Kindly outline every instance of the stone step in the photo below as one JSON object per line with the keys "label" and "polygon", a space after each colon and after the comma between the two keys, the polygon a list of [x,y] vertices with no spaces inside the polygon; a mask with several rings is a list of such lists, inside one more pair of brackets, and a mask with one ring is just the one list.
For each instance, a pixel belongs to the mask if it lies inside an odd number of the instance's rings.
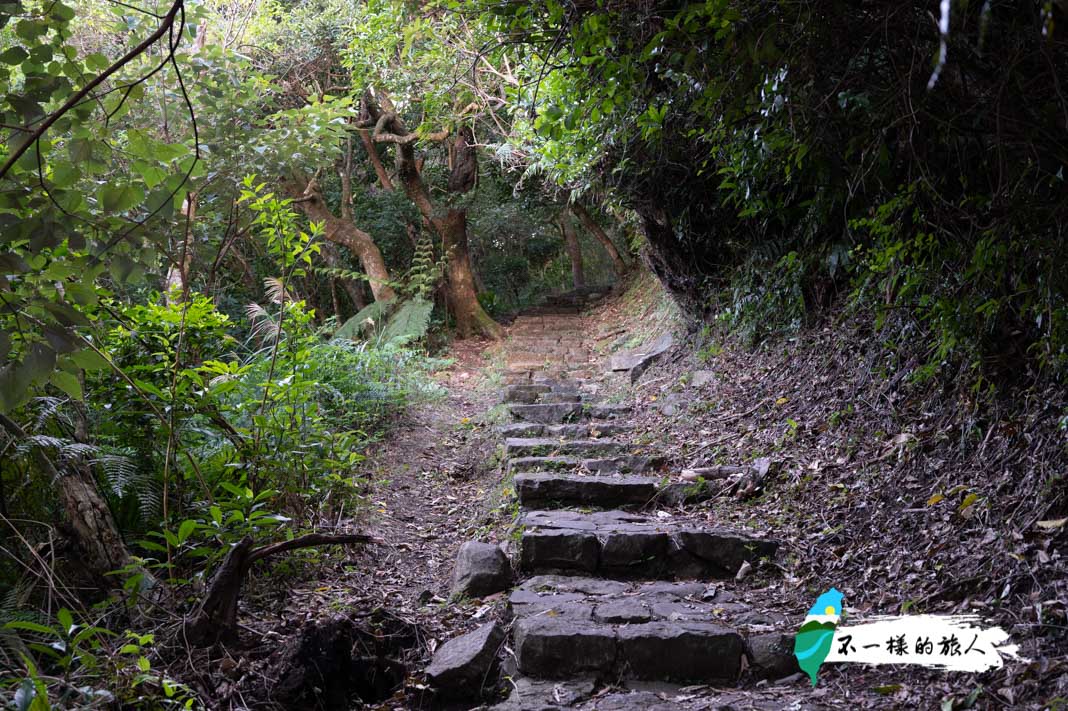
{"label": "stone step", "polygon": [[545,424],[530,422],[520,422],[498,426],[498,432],[505,437],[530,438],[544,437],[582,439],[618,436],[629,432],[633,429],[631,425],[619,423],[586,423],[564,424]]}
{"label": "stone step", "polygon": [[507,360],[511,362],[557,362],[563,360],[570,362],[587,362],[590,357],[589,352],[584,350],[550,347],[536,349],[513,350],[509,352]]}
{"label": "stone step", "polygon": [[564,679],[590,675],[607,680],[639,680],[681,682],[735,681],[741,669],[742,658],[747,652],[746,640],[735,624],[765,625],[777,622],[736,602],[732,594],[700,582],[662,582],[639,583],[579,577],[537,576],[528,580],[510,593],[509,606],[515,620],[513,630],[518,669],[525,676],[547,679]]}
{"label": "stone step", "polygon": [[526,369],[515,369],[517,370],[506,369],[503,375],[503,382],[507,385],[511,385],[526,384],[532,382],[533,375],[533,371]]}
{"label": "stone step", "polygon": [[[784,615],[743,604],[731,590],[699,581],[679,582],[637,582],[547,575],[530,578],[511,592],[508,606],[514,618],[515,650],[520,671],[527,677],[557,679],[593,676],[608,681],[699,682],[735,681],[745,655],[752,671],[759,677],[783,677],[798,671],[793,645],[791,621]],[[577,639],[597,638],[598,658],[584,654],[575,659],[583,644],[565,645],[567,628],[584,630]]]}
{"label": "stone step", "polygon": [[662,578],[667,579],[705,577],[726,578],[734,576],[743,563],[774,556],[779,543],[735,530],[700,527],[684,520],[620,511],[583,512],[568,510],[536,510],[521,514],[520,569],[532,573],[565,571],[634,578]]}
{"label": "stone step", "polygon": [[633,408],[623,405],[583,405],[575,403],[553,403],[551,404],[534,404],[510,405],[509,410],[513,417],[520,420],[545,424],[572,422],[580,420],[613,419],[629,414]]}
{"label": "stone step", "polygon": [[526,383],[517,385],[508,385],[505,389],[502,399],[503,403],[510,403],[533,404],[544,394],[552,392],[552,386],[548,384],[542,384]]}
{"label": "stone step", "polygon": [[640,455],[619,455],[589,458],[577,456],[556,456],[514,457],[507,460],[506,473],[511,474],[522,472],[573,472],[584,471],[602,474],[630,474],[643,472],[652,468],[654,461],[652,457]]}
{"label": "stone step", "polygon": [[549,382],[510,384],[506,386],[502,399],[504,403],[529,404],[552,402],[581,402],[582,394],[576,386],[568,384]]}
{"label": "stone step", "polygon": [[589,506],[601,508],[638,507],[645,506],[657,493],[657,481],[655,477],[632,476],[588,476],[539,472],[524,472],[514,475],[514,485],[520,505],[526,508],[541,508],[579,506]]}
{"label": "stone step", "polygon": [[510,346],[516,346],[524,348],[533,345],[541,347],[546,346],[564,347],[578,349],[585,349],[585,341],[579,334],[571,335],[558,333],[545,333],[524,330],[510,335]]}
{"label": "stone step", "polygon": [[570,456],[586,458],[608,457],[617,456],[626,452],[627,448],[625,444],[608,439],[579,439],[565,440],[549,438],[507,438],[504,443],[506,458],[513,458]]}

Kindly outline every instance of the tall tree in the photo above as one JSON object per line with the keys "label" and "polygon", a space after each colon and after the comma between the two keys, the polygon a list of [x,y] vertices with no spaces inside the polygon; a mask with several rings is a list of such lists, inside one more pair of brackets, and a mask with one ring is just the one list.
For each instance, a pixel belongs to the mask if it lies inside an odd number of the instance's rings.
{"label": "tall tree", "polygon": [[[447,260],[446,279],[448,300],[455,319],[458,334],[462,337],[482,335],[498,339],[502,334],[501,327],[485,312],[478,299],[468,243],[466,208],[451,203],[443,213],[433,202],[416,158],[414,146],[421,141],[450,141],[449,132],[444,130],[421,137],[407,130],[386,91],[364,92],[364,104],[367,121],[374,126],[372,141],[395,144],[396,150],[396,172],[406,193],[425,220],[439,236]],[[462,127],[451,137],[448,188],[452,195],[459,196],[471,190],[476,184],[478,171],[477,154],[469,127]]]}

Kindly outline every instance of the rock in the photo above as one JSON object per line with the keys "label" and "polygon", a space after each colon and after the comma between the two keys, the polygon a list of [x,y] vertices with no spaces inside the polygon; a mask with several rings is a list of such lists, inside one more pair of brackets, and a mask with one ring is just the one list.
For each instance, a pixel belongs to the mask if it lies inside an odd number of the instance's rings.
{"label": "rock", "polygon": [[698,558],[719,568],[723,577],[734,577],[744,562],[758,561],[761,557],[774,557],[778,547],[777,542],[765,539],[758,539],[739,532],[704,530],[683,530],[676,537],[683,549]]}
{"label": "rock", "polygon": [[681,410],[684,399],[680,393],[672,393],[657,401],[656,406],[662,414],[670,417],[678,414]]}
{"label": "rock", "polygon": [[496,680],[491,675],[497,659],[497,652],[504,640],[504,632],[496,622],[490,622],[469,633],[448,641],[436,651],[426,673],[432,686],[445,698],[456,699],[475,699],[496,687]]}
{"label": "rock", "polygon": [[620,598],[602,603],[597,605],[593,612],[594,619],[599,622],[610,623],[640,623],[649,622],[652,618],[651,612],[641,600],[630,598]]}
{"label": "rock", "polygon": [[585,413],[592,419],[613,419],[627,415],[632,413],[633,407],[626,405],[592,405],[585,407]]}
{"label": "rock", "polygon": [[689,387],[695,388],[699,388],[710,383],[713,383],[716,379],[714,371],[706,370],[697,370],[692,373],[689,382]]}
{"label": "rock", "polygon": [[542,384],[517,384],[506,387],[503,398],[504,403],[532,404],[538,401],[539,397],[551,391],[551,386]]}
{"label": "rock", "polygon": [[753,537],[744,532],[724,529],[681,527],[667,519],[642,513],[615,510],[584,512],[565,510],[529,510],[521,515],[519,522],[523,529],[520,540],[522,570],[535,573],[565,570],[580,570],[647,578],[680,579],[699,577],[734,577],[743,562],[773,556],[778,545],[773,541]]}
{"label": "rock", "polygon": [[673,337],[670,333],[663,335],[650,344],[638,348],[613,355],[609,362],[609,370],[613,372],[627,371],[631,383],[636,382],[648,367],[658,359],[674,345]]}
{"label": "rock", "polygon": [[454,570],[451,591],[453,597],[481,597],[505,590],[512,584],[512,573],[509,561],[498,545],[475,541],[468,541],[461,545]]}
{"label": "rock", "polygon": [[604,537],[600,556],[600,564],[603,569],[622,571],[629,569],[647,569],[650,561],[660,560],[664,557],[672,543],[670,534],[660,531],[622,531],[609,533]]}
{"label": "rock", "polygon": [[578,419],[583,415],[583,407],[576,403],[556,403],[552,404],[536,404],[512,405],[508,408],[513,417],[523,421],[546,424],[563,423]]}
{"label": "rock", "polygon": [[800,672],[796,656],[793,653],[794,640],[792,635],[777,633],[768,633],[749,637],[748,654],[752,670],[755,675],[761,678],[774,679],[780,679]]}
{"label": "rock", "polygon": [[626,449],[623,444],[607,439],[574,439],[562,441],[558,438],[528,438],[508,437],[504,443],[506,457],[534,457],[558,455],[563,456],[579,456],[590,457],[618,455]]}

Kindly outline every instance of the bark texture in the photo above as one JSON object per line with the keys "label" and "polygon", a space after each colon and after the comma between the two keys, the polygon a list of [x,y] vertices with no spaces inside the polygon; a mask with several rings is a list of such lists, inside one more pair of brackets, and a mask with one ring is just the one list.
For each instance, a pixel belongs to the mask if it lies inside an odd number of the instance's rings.
{"label": "bark texture", "polygon": [[[118,577],[106,575],[129,564],[131,559],[111,512],[97,487],[92,472],[88,467],[74,461],[58,466],[36,446],[32,455],[36,464],[51,481],[55,482],[58,498],[66,516],[75,542],[83,556],[82,562],[90,573],[96,578],[103,589],[111,589],[121,582]],[[26,439],[26,432],[15,422],[4,415],[0,415],[0,425],[16,440]]]}

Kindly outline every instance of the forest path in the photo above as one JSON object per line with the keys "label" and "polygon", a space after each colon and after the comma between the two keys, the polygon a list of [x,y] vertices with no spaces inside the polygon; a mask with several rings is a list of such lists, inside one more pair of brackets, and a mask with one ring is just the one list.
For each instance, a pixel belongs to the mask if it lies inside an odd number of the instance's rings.
{"label": "forest path", "polygon": [[715,527],[662,504],[661,497],[679,489],[664,485],[655,448],[632,442],[629,406],[602,403],[602,385],[582,313],[583,295],[561,297],[518,317],[508,332],[505,384],[500,397],[514,422],[497,427],[503,449],[503,486],[514,491],[520,508],[507,548],[520,581],[507,594],[504,628],[492,621],[442,647],[427,673],[444,694],[471,693],[471,682],[493,685],[488,666],[491,647],[503,652],[503,667],[513,691],[498,709],[595,708],[706,708],[711,696],[720,704],[744,699],[755,708],[781,708],[785,696],[776,692],[739,692],[731,689],[741,677],[776,678],[796,673],[789,619],[763,610],[759,597],[733,578],[763,558],[774,557],[778,544],[761,533]]}

